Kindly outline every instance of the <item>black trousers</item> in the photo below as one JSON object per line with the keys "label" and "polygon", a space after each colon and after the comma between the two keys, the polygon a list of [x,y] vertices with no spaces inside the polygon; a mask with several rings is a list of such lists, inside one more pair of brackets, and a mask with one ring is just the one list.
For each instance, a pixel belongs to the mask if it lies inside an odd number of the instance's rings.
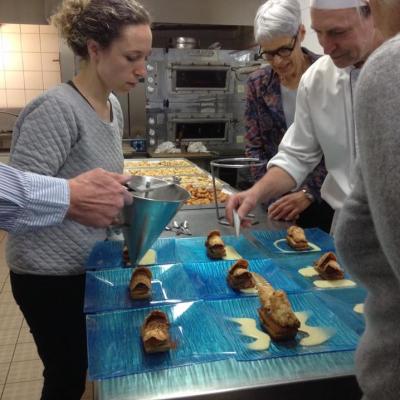
{"label": "black trousers", "polygon": [[44,383],[41,400],[79,400],[84,393],[85,387],[87,364],[86,329],[83,311],[85,280],[85,275],[73,276],[54,276],[22,275],[11,272],[10,276],[13,295],[23,314],[29,326],[37,347],[39,355],[44,365]]}
{"label": "black trousers", "polygon": [[308,228],[317,227],[323,230],[328,233],[330,232],[332,221],[334,214],[334,210],[329,206],[330,205],[323,200],[322,199],[321,203],[314,202],[306,209],[301,213],[296,223],[298,225],[303,228]]}

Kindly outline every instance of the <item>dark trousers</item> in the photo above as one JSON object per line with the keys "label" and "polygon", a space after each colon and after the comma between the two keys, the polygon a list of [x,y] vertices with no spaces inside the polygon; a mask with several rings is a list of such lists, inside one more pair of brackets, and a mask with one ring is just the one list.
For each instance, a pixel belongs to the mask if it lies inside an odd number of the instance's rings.
{"label": "dark trousers", "polygon": [[320,203],[314,202],[306,209],[301,213],[296,223],[299,227],[306,228],[318,227],[328,233],[330,232],[332,221],[334,215],[334,211],[323,199]]}
{"label": "dark trousers", "polygon": [[13,295],[23,314],[29,326],[37,347],[39,355],[44,365],[44,383],[41,400],[79,400],[84,392],[87,366],[86,331],[83,310],[85,279],[85,275],[73,276],[54,276],[22,275],[11,272],[10,276]]}

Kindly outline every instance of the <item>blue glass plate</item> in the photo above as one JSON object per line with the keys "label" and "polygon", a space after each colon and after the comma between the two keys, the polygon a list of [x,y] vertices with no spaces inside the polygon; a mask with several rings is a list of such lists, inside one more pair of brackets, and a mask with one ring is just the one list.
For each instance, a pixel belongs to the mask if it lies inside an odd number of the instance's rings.
{"label": "blue glass plate", "polygon": [[[300,274],[299,270],[306,267],[312,267],[313,263],[321,257],[322,253],[312,253],[308,254],[299,256],[288,256],[284,258],[275,258],[274,261],[277,266],[285,271],[293,281],[294,281],[304,290],[315,289],[319,291],[330,290],[338,290],[341,288],[320,288],[314,285],[314,281],[318,280],[320,281],[323,279],[318,275],[311,277],[306,277]],[[345,272],[344,280],[345,279],[351,280],[351,277]],[[330,281],[334,284],[335,281]],[[353,288],[357,286],[354,284]]]}
{"label": "blue glass plate", "polygon": [[[220,260],[213,260],[207,256],[207,250],[205,245],[206,237],[195,237],[191,238],[182,238],[176,240],[176,251],[179,262],[183,263],[200,262],[214,262]],[[266,258],[266,254],[264,253],[243,236],[236,237],[234,236],[223,236],[222,238],[226,246],[231,246],[243,258],[248,260],[255,259]]]}
{"label": "blue glass plate", "polygon": [[207,302],[220,316],[226,323],[226,328],[235,343],[236,359],[240,361],[264,359],[267,358],[296,356],[306,354],[353,350],[356,346],[359,338],[357,334],[348,326],[343,322],[311,292],[303,292],[305,293],[287,295],[295,312],[305,311],[311,314],[306,325],[323,328],[327,328],[334,333],[327,341],[321,344],[313,346],[304,346],[299,344],[299,340],[305,335],[299,332],[294,340],[286,342],[275,342],[271,341],[270,346],[267,350],[251,350],[246,347],[256,340],[244,335],[240,332],[238,323],[229,320],[231,318],[251,318],[256,320],[257,329],[262,330],[257,311],[260,305],[258,299],[259,298],[249,297],[238,299],[231,299],[208,301]]}
{"label": "blue glass plate", "polygon": [[[125,267],[122,254],[124,245],[124,241],[102,241],[96,243],[92,250],[86,263],[86,270],[99,270]],[[175,238],[158,238],[151,248],[156,252],[156,264],[169,264],[176,263],[177,259],[175,251]]]}
{"label": "blue glass plate", "polygon": [[319,291],[315,293],[317,297],[321,299],[325,304],[330,309],[350,326],[360,335],[364,332],[365,324],[364,314],[361,314],[355,311],[354,307],[359,304],[364,304],[367,293],[362,287],[358,287],[356,288],[350,288],[330,290]]}
{"label": "blue glass plate", "polygon": [[117,269],[92,272],[87,272],[86,277],[85,304],[84,312],[90,313],[122,309],[142,307],[146,307],[163,303],[174,303],[196,299],[197,295],[182,265],[178,264],[155,266],[150,267],[152,274],[152,295],[150,299],[146,300],[131,300],[129,293],[129,284],[132,273],[132,268]]}
{"label": "blue glass plate", "polygon": [[298,251],[290,247],[286,242],[287,230],[275,231],[254,231],[252,234],[260,244],[265,251],[270,255],[305,254],[312,252],[321,252],[334,251],[335,249],[333,237],[318,228],[313,228],[309,229],[304,229],[308,241],[311,247],[307,250]]}
{"label": "blue glass plate", "polygon": [[171,325],[170,332],[172,340],[176,342],[176,348],[165,353],[151,354],[145,354],[139,332],[145,318],[153,308],[145,308],[87,315],[86,319],[87,325],[89,374],[91,380],[101,379],[174,367],[196,363],[215,361],[228,358],[234,356],[233,345],[226,336],[219,321],[211,314],[209,309],[203,301],[197,302],[180,303],[175,305],[164,305],[156,308],[167,313]]}
{"label": "blue glass plate", "polygon": [[[220,298],[241,297],[248,295],[234,290],[230,288],[227,282],[227,274],[229,269],[236,261],[219,261],[211,263],[194,263],[182,264],[187,273],[192,283],[199,294],[199,298],[206,299],[211,298],[216,299]],[[249,260],[249,270],[260,275],[268,281],[273,287],[282,289],[288,292],[298,292],[302,290],[294,281],[287,276],[285,272],[278,269],[271,260]],[[258,294],[252,294],[253,296]]]}
{"label": "blue glass plate", "polygon": [[123,259],[122,254],[124,245],[124,241],[98,241],[94,246],[89,256],[85,266],[87,270],[97,270],[117,268],[123,268]]}

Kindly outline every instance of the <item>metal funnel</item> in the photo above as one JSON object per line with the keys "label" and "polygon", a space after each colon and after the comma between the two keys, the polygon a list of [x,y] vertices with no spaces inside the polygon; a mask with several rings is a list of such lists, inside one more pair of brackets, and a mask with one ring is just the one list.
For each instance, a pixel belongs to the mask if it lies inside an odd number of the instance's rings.
{"label": "metal funnel", "polygon": [[[190,198],[190,194],[184,189],[176,184],[167,185],[163,185],[164,181],[160,179],[143,176],[133,176],[127,184],[132,191],[133,201],[132,205],[125,206],[123,211],[124,217],[124,222],[123,233],[128,247],[130,259],[133,266],[137,264],[161,234],[165,227],[175,215],[185,201]],[[144,192],[135,192],[135,188],[142,187],[151,187],[152,185],[161,187],[150,191]]]}

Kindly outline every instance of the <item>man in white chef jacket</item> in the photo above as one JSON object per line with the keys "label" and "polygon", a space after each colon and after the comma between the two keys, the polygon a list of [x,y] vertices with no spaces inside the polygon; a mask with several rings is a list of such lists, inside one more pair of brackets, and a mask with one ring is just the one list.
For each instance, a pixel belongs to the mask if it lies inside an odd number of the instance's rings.
{"label": "man in white chef jacket", "polygon": [[[340,210],[346,197],[351,191],[351,172],[356,158],[357,146],[353,113],[353,104],[355,84],[361,67],[368,57],[382,42],[380,35],[375,29],[367,0],[311,0],[311,16],[312,26],[326,55],[315,62],[303,75],[297,93],[295,121],[288,130],[281,143],[277,154],[268,162],[268,170],[264,177],[248,190],[232,196],[227,204],[226,211],[228,220],[232,222],[232,210],[236,208],[244,226],[250,223],[245,217],[250,210],[254,208],[259,201],[268,201],[292,190],[296,190],[324,156],[328,173],[321,189],[321,196],[336,210]],[[281,199],[271,205],[268,211],[271,218],[280,219],[281,214],[285,215],[285,203]]]}

